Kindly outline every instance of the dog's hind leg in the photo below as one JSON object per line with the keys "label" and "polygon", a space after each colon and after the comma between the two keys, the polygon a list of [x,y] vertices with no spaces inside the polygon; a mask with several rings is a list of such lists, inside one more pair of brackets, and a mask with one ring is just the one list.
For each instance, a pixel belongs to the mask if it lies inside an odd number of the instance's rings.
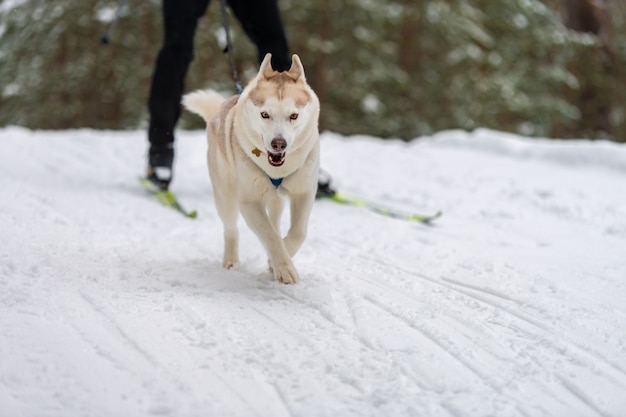
{"label": "dog's hind leg", "polygon": [[271,221],[267,211],[262,203],[258,202],[247,202],[241,204],[241,212],[248,225],[257,236],[265,248],[268,254],[270,265],[275,277],[280,283],[291,284],[298,282],[298,274],[286,249],[283,240]]}
{"label": "dog's hind leg", "polygon": [[215,201],[218,214],[223,223],[224,233],[224,245],[223,268],[230,269],[239,265],[238,248],[238,232],[237,223],[239,210],[237,200],[219,192],[215,188]]}
{"label": "dog's hind leg", "polygon": [[224,223],[224,238],[225,246],[224,251],[223,264],[224,268],[229,269],[239,266],[238,249],[238,232],[235,220],[234,224],[230,224]]}

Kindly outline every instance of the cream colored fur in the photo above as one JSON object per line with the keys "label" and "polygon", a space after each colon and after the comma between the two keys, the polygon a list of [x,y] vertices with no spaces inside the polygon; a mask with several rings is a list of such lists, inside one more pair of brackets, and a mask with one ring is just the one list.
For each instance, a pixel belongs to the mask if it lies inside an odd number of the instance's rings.
{"label": "cream colored fur", "polygon": [[[217,210],[224,226],[224,251],[223,266],[228,269],[239,265],[237,219],[240,211],[248,225],[259,238],[268,254],[270,269],[279,282],[290,284],[298,282],[298,274],[291,259],[300,248],[306,236],[309,217],[315,197],[319,167],[319,135],[318,131],[319,103],[316,95],[306,82],[303,67],[298,56],[294,54],[291,68],[284,72],[275,72],[271,66],[271,54],[263,60],[258,74],[246,87],[241,95],[224,98],[212,90],[192,92],[183,98],[183,105],[189,110],[203,117],[207,124],[209,173],[213,186]],[[285,199],[290,201],[290,227],[284,239],[280,231],[280,221]],[[273,185],[270,178],[283,179],[279,187]]]}

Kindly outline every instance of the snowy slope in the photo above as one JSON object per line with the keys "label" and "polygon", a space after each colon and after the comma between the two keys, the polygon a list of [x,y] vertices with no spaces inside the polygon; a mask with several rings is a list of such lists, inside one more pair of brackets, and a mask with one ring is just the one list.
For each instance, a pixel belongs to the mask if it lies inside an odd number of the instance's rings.
{"label": "snowy slope", "polygon": [[241,221],[243,266],[236,272],[221,269],[221,234],[204,160],[205,145],[203,132],[180,132],[173,189],[185,205],[200,212],[197,220],[189,220],[151,200],[135,183],[144,166],[145,140],[143,132],[70,131],[40,132],[5,127],[0,132],[0,417],[158,416],[624,416],[626,412],[626,146],[600,142],[565,142],[527,139],[491,131],[445,132],[409,143],[323,134],[322,164],[342,190],[397,209],[427,213],[441,209],[445,214],[433,228],[386,218],[362,209],[316,201],[308,238],[295,260],[302,279],[293,287],[271,281],[262,247]]}

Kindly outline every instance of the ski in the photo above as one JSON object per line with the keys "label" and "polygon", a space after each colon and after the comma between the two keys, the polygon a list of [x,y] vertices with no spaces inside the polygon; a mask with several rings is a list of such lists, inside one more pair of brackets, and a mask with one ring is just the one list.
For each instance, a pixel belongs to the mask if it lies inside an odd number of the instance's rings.
{"label": "ski", "polygon": [[329,200],[339,204],[366,208],[376,213],[387,217],[409,221],[418,222],[424,224],[429,224],[443,215],[441,211],[439,211],[432,215],[412,214],[403,213],[382,207],[361,199],[350,196],[342,193],[337,192],[333,194],[322,195],[318,198]]}
{"label": "ski", "polygon": [[171,208],[177,211],[186,217],[194,219],[197,217],[197,213],[195,210],[189,211],[183,208],[176,197],[171,191],[167,190],[162,190],[155,186],[151,181],[144,177],[139,177],[139,182],[142,186],[145,189],[151,194],[155,196],[159,202],[166,206]]}

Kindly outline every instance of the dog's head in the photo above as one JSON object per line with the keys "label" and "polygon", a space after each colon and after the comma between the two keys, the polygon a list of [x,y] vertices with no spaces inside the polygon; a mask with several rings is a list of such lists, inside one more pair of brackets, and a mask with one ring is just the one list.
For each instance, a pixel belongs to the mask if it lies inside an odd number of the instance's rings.
{"label": "dog's head", "polygon": [[319,116],[319,101],[312,89],[307,84],[302,63],[297,55],[293,55],[291,68],[287,71],[278,72],[273,69],[271,63],[271,54],[267,54],[261,64],[258,74],[246,87],[240,99],[242,106],[241,121],[246,131],[247,140],[255,147],[252,151],[266,154],[270,165],[276,167],[282,166],[289,154],[296,151],[310,138],[308,132],[317,132],[317,127]]}

